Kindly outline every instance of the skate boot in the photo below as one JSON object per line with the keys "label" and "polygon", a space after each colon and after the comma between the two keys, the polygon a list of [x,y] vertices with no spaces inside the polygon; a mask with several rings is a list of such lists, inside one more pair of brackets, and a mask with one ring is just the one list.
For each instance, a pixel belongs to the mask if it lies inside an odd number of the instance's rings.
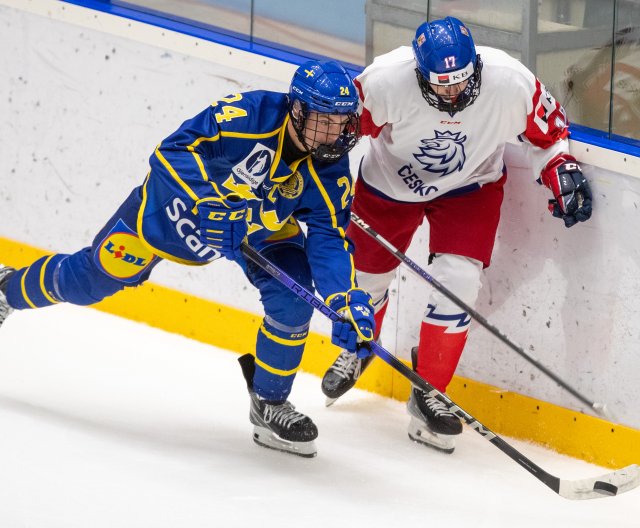
{"label": "skate boot", "polygon": [[339,356],[326,372],[322,380],[321,388],[325,396],[327,396],[326,405],[327,407],[331,405],[340,397],[353,387],[363,372],[371,362],[374,356],[371,355],[363,359],[359,359],[356,354],[343,349]]}
{"label": "skate boot", "polygon": [[317,451],[314,440],[318,437],[317,427],[309,417],[295,410],[294,406],[288,401],[270,401],[262,399],[253,391],[252,382],[255,369],[255,358],[250,354],[246,354],[239,359],[248,387],[250,398],[250,422],[254,424],[253,439],[255,443],[261,446],[309,458],[316,456]]}
{"label": "skate boot", "polygon": [[316,456],[317,451],[314,440],[318,437],[317,427],[309,417],[295,410],[295,408],[289,401],[275,402],[263,400],[254,393],[250,393],[251,401],[250,420],[254,425],[253,439],[256,444],[269,448],[309,458]]}
{"label": "skate boot", "polygon": [[0,328],[5,320],[14,309],[8,304],[6,297],[6,289],[9,277],[16,271],[13,268],[0,265]]}
{"label": "skate boot", "polygon": [[[430,397],[426,392],[414,387],[411,392],[407,407],[411,418],[408,430],[408,436],[414,441],[429,446],[447,453],[453,453],[455,449],[455,441],[454,436],[461,434],[462,430],[462,424],[457,416],[448,410],[446,406],[435,397]],[[412,349],[413,364],[415,369],[417,354],[417,346]]]}

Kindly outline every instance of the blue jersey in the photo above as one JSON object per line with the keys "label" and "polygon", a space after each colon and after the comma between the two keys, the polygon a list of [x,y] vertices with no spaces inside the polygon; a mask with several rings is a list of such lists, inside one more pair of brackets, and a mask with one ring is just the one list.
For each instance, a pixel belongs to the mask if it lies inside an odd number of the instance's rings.
{"label": "blue jersey", "polygon": [[[255,91],[224,97],[187,122],[159,145],[150,159],[150,171],[143,187],[143,201],[138,218],[137,232],[150,250],[161,257],[186,264],[202,264],[220,257],[218,253],[199,241],[197,202],[205,198],[225,196],[233,192],[242,196],[248,201],[248,243],[260,251],[270,244],[285,242],[304,245],[316,287],[323,297],[355,287],[355,276],[351,244],[345,235],[352,195],[352,180],[347,156],[334,163],[322,163],[308,156],[289,165],[281,159],[283,144],[289,120],[287,94],[264,91]],[[306,242],[298,221],[307,225]]]}

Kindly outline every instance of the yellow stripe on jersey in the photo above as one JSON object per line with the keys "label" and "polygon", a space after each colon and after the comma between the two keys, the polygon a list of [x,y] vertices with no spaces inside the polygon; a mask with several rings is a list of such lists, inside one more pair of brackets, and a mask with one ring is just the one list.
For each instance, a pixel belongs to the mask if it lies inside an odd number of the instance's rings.
{"label": "yellow stripe on jersey", "polygon": [[293,369],[289,370],[285,370],[277,369],[265,363],[256,357],[255,362],[256,365],[273,374],[281,376],[289,376],[294,374],[299,370],[299,365]]}
{"label": "yellow stripe on jersey", "polygon": [[[342,227],[338,226],[335,208],[328,194],[314,168],[310,157],[307,163],[309,171],[319,190],[331,215],[331,221],[332,227],[338,231],[342,239],[343,239],[345,251],[349,250],[349,244],[346,238],[346,233]],[[350,280],[352,288],[356,287],[355,282],[355,268],[353,260],[353,256],[349,254],[351,269],[351,273]]]}
{"label": "yellow stripe on jersey", "polygon": [[255,134],[240,132],[233,132],[221,131],[220,135],[224,137],[240,138],[249,139],[261,139],[268,138],[280,133],[281,129],[279,128],[270,132]]}
{"label": "yellow stripe on jersey", "polygon": [[222,137],[226,137],[250,139],[263,139],[271,137],[281,132],[281,127],[272,131],[264,133],[251,133],[239,132],[221,131],[213,137],[201,137],[192,143],[188,148],[190,151],[199,146],[202,142],[209,141],[218,141]]}
{"label": "yellow stripe on jersey", "polygon": [[193,200],[195,203],[199,198],[193,190],[183,181],[175,170],[162,154],[160,151],[158,146],[155,151],[156,156],[171,175],[174,179],[182,188]]}
{"label": "yellow stripe on jersey", "polygon": [[44,262],[41,268],[40,275],[40,280],[39,282],[41,290],[45,298],[50,302],[54,304],[60,303],[59,301],[50,296],[46,289],[44,283],[45,271],[47,265],[54,256],[55,255],[50,255]]}
{"label": "yellow stripe on jersey", "polygon": [[302,345],[306,342],[308,335],[301,339],[287,339],[279,337],[271,333],[262,325],[259,330],[270,340],[282,345],[289,346],[297,346]]}
{"label": "yellow stripe on jersey", "polygon": [[204,181],[209,181],[209,177],[207,173],[201,158],[199,154],[193,150],[191,150],[188,146],[188,150],[192,153],[198,166]]}
{"label": "yellow stripe on jersey", "polygon": [[279,134],[278,143],[278,147],[270,170],[269,177],[271,181],[278,183],[286,181],[295,171],[302,160],[309,158],[309,155],[301,160],[299,160],[290,166],[292,172],[280,177],[274,177],[275,172],[280,162],[284,143],[284,137],[287,132],[287,125],[290,119],[289,114],[287,114],[281,128],[275,131]]}
{"label": "yellow stripe on jersey", "polygon": [[200,145],[200,143],[207,141],[217,141],[220,137],[221,133],[219,133],[214,136],[210,137],[201,137],[196,140],[190,145],[186,148],[191,151]]}
{"label": "yellow stripe on jersey", "polygon": [[203,137],[199,138],[190,145],[186,147],[188,151],[191,152],[194,157],[204,181],[209,181],[212,186],[214,190],[219,196],[223,196],[218,187],[214,181],[210,180],[203,162],[201,156],[194,149],[201,143],[205,141],[217,141],[220,137],[220,133],[215,136],[211,137]]}
{"label": "yellow stripe on jersey", "polygon": [[27,293],[25,283],[25,279],[27,274],[31,268],[31,266],[30,266],[24,271],[26,272],[22,275],[21,282],[21,291],[24,299],[31,308],[37,308],[37,307],[30,299]]}

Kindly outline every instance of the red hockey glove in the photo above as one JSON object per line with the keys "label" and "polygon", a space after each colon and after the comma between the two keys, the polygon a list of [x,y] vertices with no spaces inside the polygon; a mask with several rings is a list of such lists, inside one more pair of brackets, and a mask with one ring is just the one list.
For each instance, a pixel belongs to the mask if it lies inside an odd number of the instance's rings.
{"label": "red hockey glove", "polygon": [[553,192],[554,199],[549,200],[548,207],[553,216],[564,220],[566,227],[571,227],[578,222],[583,222],[589,219],[592,213],[592,196],[588,182],[584,177],[581,169],[574,157],[568,154],[561,154],[552,159],[542,171],[540,181]]}

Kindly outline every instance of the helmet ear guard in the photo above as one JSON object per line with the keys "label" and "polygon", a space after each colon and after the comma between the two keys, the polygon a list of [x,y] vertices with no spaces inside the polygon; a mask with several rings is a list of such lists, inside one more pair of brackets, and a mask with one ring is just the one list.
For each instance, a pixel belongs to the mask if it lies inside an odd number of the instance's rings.
{"label": "helmet ear guard", "polygon": [[[359,138],[359,117],[356,113],[359,101],[356,88],[348,72],[339,64],[333,61],[309,61],[299,67],[294,74],[289,91],[289,110],[291,121],[299,141],[315,159],[326,162],[337,161],[355,146]],[[317,142],[316,138],[319,134],[323,134],[318,117],[323,114],[331,114],[330,120],[339,117],[344,118],[342,129],[337,138],[331,143]],[[315,121],[309,117],[315,114]],[[325,134],[327,126],[324,124]]]}
{"label": "helmet ear guard", "polygon": [[[419,26],[412,44],[417,67],[416,72],[421,91],[428,104],[440,110],[453,114],[473,104],[480,93],[482,62],[476,50],[470,31],[461,21],[453,17],[423,23]],[[431,85],[450,86],[466,81],[468,85],[452,100],[445,100],[434,91]]]}

